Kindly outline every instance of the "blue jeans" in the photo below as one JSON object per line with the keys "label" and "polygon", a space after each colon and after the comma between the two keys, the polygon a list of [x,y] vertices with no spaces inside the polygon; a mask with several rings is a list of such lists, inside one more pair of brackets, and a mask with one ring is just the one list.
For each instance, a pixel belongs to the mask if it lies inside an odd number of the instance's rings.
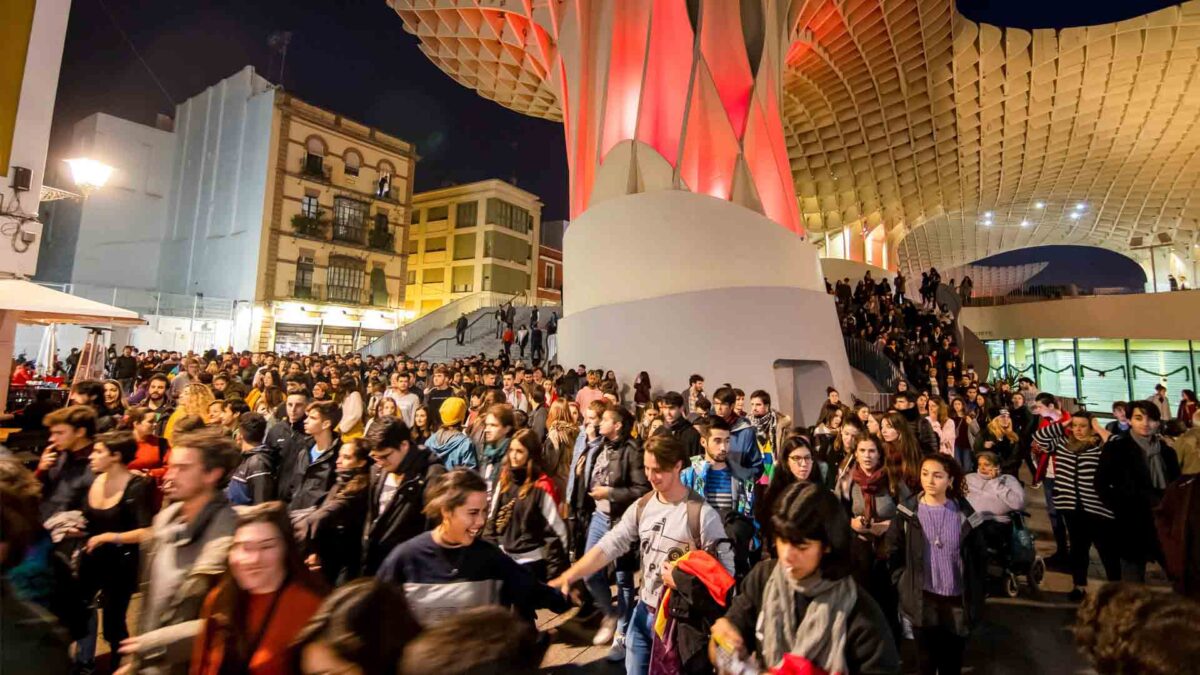
{"label": "blue jeans", "polygon": [[[632,572],[619,570],[615,573],[618,590],[617,604],[614,608],[611,585],[605,568],[586,579],[585,584],[600,610],[609,616],[616,616],[618,620],[616,631],[617,635],[625,634],[630,612],[633,606],[635,594]],[[589,525],[585,547],[585,552],[591,550],[610,529],[611,521],[607,514],[596,511],[592,516]]]}
{"label": "blue jeans", "polygon": [[650,661],[652,649],[653,627],[655,620],[655,611],[643,602],[639,601],[635,605],[629,624],[625,639],[625,665],[627,675],[646,675]]}

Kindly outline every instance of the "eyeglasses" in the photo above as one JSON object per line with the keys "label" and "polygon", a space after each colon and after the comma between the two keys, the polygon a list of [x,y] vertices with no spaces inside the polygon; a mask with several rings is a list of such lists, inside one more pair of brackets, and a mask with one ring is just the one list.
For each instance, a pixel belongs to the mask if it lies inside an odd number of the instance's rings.
{"label": "eyeglasses", "polygon": [[814,460],[812,456],[791,456],[788,458],[791,463],[798,464],[808,464],[813,463]]}

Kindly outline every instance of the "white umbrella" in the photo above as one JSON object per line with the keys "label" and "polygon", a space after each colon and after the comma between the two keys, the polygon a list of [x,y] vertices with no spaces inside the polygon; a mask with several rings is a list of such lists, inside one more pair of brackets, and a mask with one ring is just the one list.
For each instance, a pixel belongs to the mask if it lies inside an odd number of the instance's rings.
{"label": "white umbrella", "polygon": [[52,323],[47,326],[42,338],[36,358],[36,364],[38,373],[43,377],[53,376],[53,372],[55,357],[57,350],[57,324]]}

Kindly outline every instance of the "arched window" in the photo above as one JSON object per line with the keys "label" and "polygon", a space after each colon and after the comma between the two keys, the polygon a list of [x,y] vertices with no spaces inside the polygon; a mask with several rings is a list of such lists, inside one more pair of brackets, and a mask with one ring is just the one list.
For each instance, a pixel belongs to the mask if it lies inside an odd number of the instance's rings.
{"label": "arched window", "polygon": [[344,171],[347,176],[358,176],[362,162],[362,157],[356,150],[347,150],[344,155]]}
{"label": "arched window", "polygon": [[306,147],[308,154],[324,157],[325,152],[325,144],[319,137],[313,136],[306,141]]}

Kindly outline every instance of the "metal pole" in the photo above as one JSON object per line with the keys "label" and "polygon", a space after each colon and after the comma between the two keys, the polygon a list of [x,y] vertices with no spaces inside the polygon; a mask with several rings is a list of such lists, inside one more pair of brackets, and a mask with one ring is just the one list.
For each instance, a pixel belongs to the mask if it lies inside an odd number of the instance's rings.
{"label": "metal pole", "polygon": [[1157,279],[1154,255],[1155,247],[1151,246],[1149,249],[1151,268],[1151,278],[1152,292],[1157,294]]}
{"label": "metal pole", "polygon": [[1080,360],[1079,343],[1078,337],[1073,339],[1074,372],[1076,395],[1077,402],[1083,401],[1082,384],[1082,368]]}
{"label": "metal pole", "polygon": [[1133,401],[1133,379],[1134,375],[1132,368],[1130,350],[1130,339],[1124,339],[1124,354],[1125,360],[1128,400]]}

